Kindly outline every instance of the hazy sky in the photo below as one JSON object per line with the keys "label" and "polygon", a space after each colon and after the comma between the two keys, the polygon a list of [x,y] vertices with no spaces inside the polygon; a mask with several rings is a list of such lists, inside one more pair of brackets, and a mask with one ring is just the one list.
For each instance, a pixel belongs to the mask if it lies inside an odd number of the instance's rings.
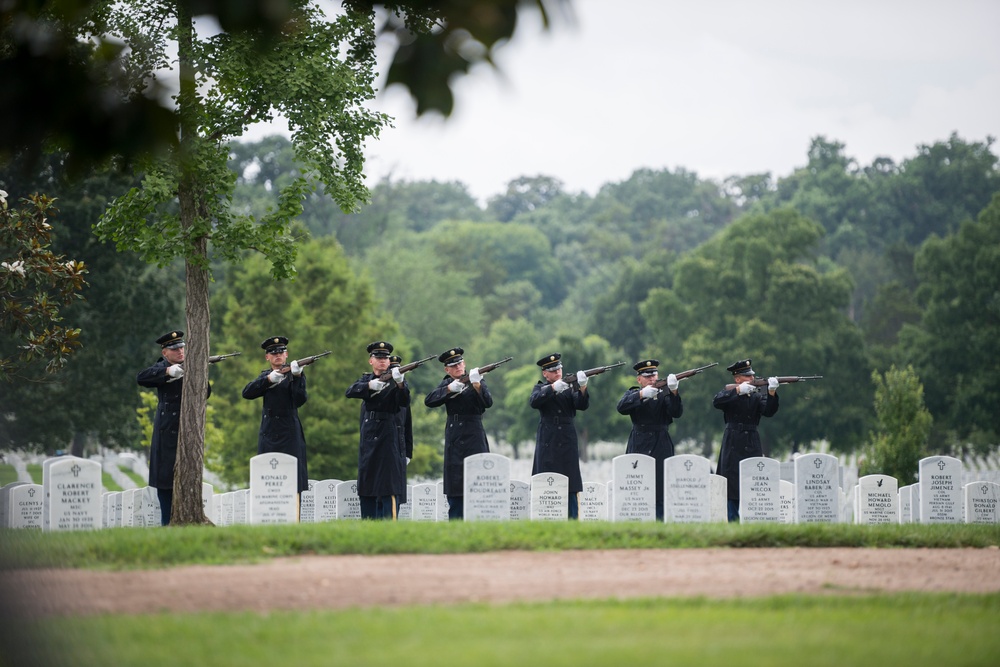
{"label": "hazy sky", "polygon": [[401,86],[380,91],[374,107],[395,117],[394,126],[367,148],[370,186],[390,172],[395,180],[462,181],[481,202],[504,191],[507,182],[522,175],[546,175],[560,179],[568,191],[595,193],[602,184],[624,180],[637,168],[684,168],[708,179],[764,172],[783,177],[805,162],[810,139],[818,135],[846,144],[846,153],[865,165],[879,155],[899,160],[915,155],[918,145],[944,140],[953,132],[969,142],[1000,136],[1000,2],[993,0],[683,0],[573,0],[571,17],[556,15],[553,29],[544,32],[535,12],[524,14],[513,39],[496,53],[500,72],[483,65],[457,82],[454,116],[415,118],[415,106]]}

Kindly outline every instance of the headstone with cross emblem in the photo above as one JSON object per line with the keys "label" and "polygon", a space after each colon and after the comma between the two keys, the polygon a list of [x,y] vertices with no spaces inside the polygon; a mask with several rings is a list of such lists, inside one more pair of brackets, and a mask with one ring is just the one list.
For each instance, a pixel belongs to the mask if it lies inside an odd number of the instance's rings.
{"label": "headstone with cross emblem", "polygon": [[84,530],[97,529],[102,526],[102,467],[99,462],[75,457],[61,457],[47,466],[47,484],[42,484],[48,488],[47,505],[44,512],[48,514],[47,530]]}
{"label": "headstone with cross emblem", "polygon": [[711,462],[704,457],[696,455],[677,455],[664,460],[664,521],[678,523],[706,523],[710,521],[710,486]]}
{"label": "headstone with cross emblem", "polygon": [[863,476],[858,480],[855,510],[855,523],[862,525],[893,524],[899,524],[899,502],[898,483],[895,477],[886,475],[874,474]]}
{"label": "headstone with cross emblem", "polygon": [[315,523],[315,485],[318,480],[309,479],[307,482],[308,486],[306,490],[300,493],[300,523]]}
{"label": "headstone with cross emblem", "polygon": [[918,483],[920,494],[920,523],[963,523],[965,519],[964,514],[964,498],[962,482],[963,464],[959,459],[947,456],[931,456],[920,460],[918,464]]}
{"label": "headstone with cross emblem", "polygon": [[412,504],[411,513],[411,520],[432,522],[437,521],[437,484],[432,482],[413,485],[411,493],[411,500]]}
{"label": "headstone with cross emblem", "polygon": [[250,469],[249,486],[250,490],[249,523],[253,525],[297,523],[298,519],[298,465],[296,457],[282,453],[273,452],[256,455],[250,459]]}
{"label": "headstone with cross emblem", "polygon": [[908,523],[912,523],[912,489],[913,485],[907,485],[899,488],[898,492],[899,514],[899,520],[900,524]]}
{"label": "headstone with cross emblem", "polygon": [[839,479],[839,463],[836,457],[828,454],[814,453],[800,455],[795,460],[795,523],[825,522],[837,524],[840,520],[840,509],[841,505]]}
{"label": "headstone with cross emblem", "polygon": [[625,454],[617,456],[612,459],[613,498],[610,515],[613,522],[638,521],[656,521],[655,497],[656,493],[656,463],[653,457],[642,454]]}
{"label": "headstone with cross emblem", "polygon": [[1000,513],[998,513],[998,499],[1000,499],[1000,484],[987,481],[975,481],[968,484],[964,487],[965,499],[965,523],[986,524],[995,524],[1000,523]]}
{"label": "headstone with cross emblem", "polygon": [[11,517],[12,514],[9,502],[9,494],[12,489],[21,485],[27,484],[30,482],[15,481],[0,487],[0,527],[10,527]]}
{"label": "headstone with cross emblem", "polygon": [[510,460],[506,456],[492,453],[481,453],[468,456],[464,459],[463,497],[463,516],[465,521],[481,521],[485,520],[506,521],[510,519]]}
{"label": "headstone with cross emblem", "polygon": [[42,526],[43,500],[43,487],[39,484],[20,484],[10,489],[8,495],[9,521],[9,528],[31,528],[40,530]]}
{"label": "headstone with cross emblem", "polygon": [[360,498],[358,494],[358,487],[357,480],[348,480],[338,483],[336,489],[337,499],[337,520],[361,520]]}
{"label": "headstone with cross emblem", "polygon": [[740,461],[740,488],[739,511],[740,523],[771,522],[780,522],[780,462],[768,457],[751,457]]}
{"label": "headstone with cross emblem", "polygon": [[320,523],[337,520],[337,502],[336,487],[343,480],[333,479],[318,480],[314,486],[314,518],[316,523]]}
{"label": "headstone with cross emblem", "polygon": [[530,513],[532,521],[557,520],[568,520],[568,512],[569,481],[567,476],[552,472],[544,472],[531,476],[531,508]]}

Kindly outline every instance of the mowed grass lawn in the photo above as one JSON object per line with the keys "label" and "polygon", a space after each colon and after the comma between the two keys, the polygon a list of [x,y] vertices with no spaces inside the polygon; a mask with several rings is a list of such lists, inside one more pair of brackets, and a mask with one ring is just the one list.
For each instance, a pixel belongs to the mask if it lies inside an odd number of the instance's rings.
{"label": "mowed grass lawn", "polygon": [[[733,600],[659,599],[491,605],[477,604],[298,612],[120,615],[28,621],[5,609],[0,665],[151,666],[159,665],[420,666],[468,665],[525,667],[531,665],[907,665],[1000,665],[1000,595],[915,594],[839,595],[825,595]],[[5,569],[60,566],[108,569],[159,567],[189,563],[257,562],[276,556],[327,553],[452,553],[523,549],[754,547],[963,547],[996,549],[1000,541],[1000,527],[955,525],[863,527],[844,525],[761,526],[547,523],[463,524],[391,524],[372,522],[343,522],[336,525],[197,527],[57,533],[0,530],[0,565]],[[405,578],[406,571],[386,575]]]}

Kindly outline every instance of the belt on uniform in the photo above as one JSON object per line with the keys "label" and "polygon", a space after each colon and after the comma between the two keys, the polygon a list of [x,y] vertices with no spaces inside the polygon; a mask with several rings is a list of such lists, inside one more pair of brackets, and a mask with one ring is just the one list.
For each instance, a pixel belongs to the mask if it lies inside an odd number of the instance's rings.
{"label": "belt on uniform", "polygon": [[658,432],[667,430],[667,424],[634,424],[632,428],[634,431],[641,432]]}
{"label": "belt on uniform", "polygon": [[727,423],[726,428],[728,430],[741,431],[750,432],[757,431],[757,425],[753,424],[733,423]]}
{"label": "belt on uniform", "polygon": [[382,421],[391,419],[395,417],[397,413],[393,413],[382,411],[368,411],[368,418],[372,419],[376,421]]}
{"label": "belt on uniform", "polygon": [[455,421],[459,422],[472,421],[482,421],[482,415],[474,414],[455,414],[447,416],[447,422],[451,423]]}
{"label": "belt on uniform", "polygon": [[294,415],[293,410],[276,409],[264,409],[264,416],[273,417],[289,417]]}
{"label": "belt on uniform", "polygon": [[543,423],[555,425],[570,425],[574,424],[573,418],[544,418],[540,421]]}

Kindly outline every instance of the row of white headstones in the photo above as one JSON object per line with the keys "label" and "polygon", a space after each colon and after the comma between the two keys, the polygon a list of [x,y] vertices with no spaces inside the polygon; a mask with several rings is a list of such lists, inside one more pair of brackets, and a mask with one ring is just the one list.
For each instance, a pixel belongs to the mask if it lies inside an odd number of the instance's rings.
{"label": "row of white headstones", "polygon": [[[782,478],[782,463],[762,456],[743,460],[740,467],[740,522],[893,524],[898,523],[1000,523],[998,512],[999,483],[983,480],[962,484],[964,470],[961,460],[943,455],[920,460],[918,482],[899,488],[895,477],[868,474],[845,493],[838,458],[828,454],[804,454],[793,460],[792,482]],[[0,489],[0,523],[3,527],[71,530],[159,525],[161,517],[155,488],[147,487],[104,493],[99,462],[73,457],[60,457],[43,461],[43,484],[12,483]],[[305,523],[361,518],[356,480],[310,480],[307,492],[297,493],[297,463],[295,457],[274,453],[251,458],[249,488],[217,494],[205,483],[202,496],[206,514],[216,525]],[[478,454],[465,459],[464,519],[468,521],[567,520],[569,495],[568,477],[555,473],[540,473],[525,481],[510,478],[511,459],[497,454]],[[580,521],[656,521],[656,460],[640,453],[614,457],[610,482],[585,482],[578,497]],[[696,455],[677,455],[664,461],[663,521],[670,522],[726,522],[727,479],[712,473],[710,460]],[[440,521],[448,519],[448,505],[441,482],[408,485],[406,500],[399,507],[399,520]]]}

